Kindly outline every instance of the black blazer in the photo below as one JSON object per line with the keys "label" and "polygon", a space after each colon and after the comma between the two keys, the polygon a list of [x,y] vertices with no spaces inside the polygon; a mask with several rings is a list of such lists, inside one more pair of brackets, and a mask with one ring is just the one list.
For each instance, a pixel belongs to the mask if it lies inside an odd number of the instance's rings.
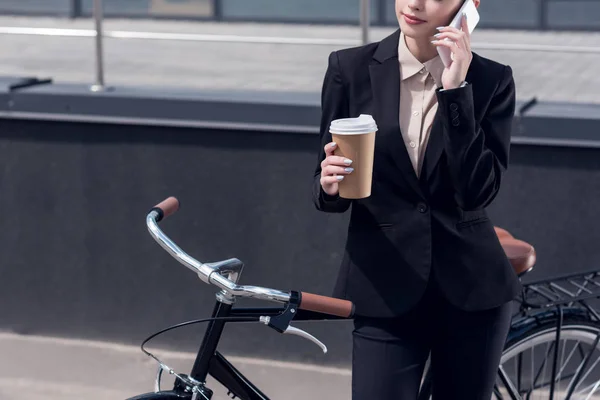
{"label": "black blazer", "polygon": [[[398,60],[398,47],[400,30],[378,43],[334,52],[330,56],[322,91],[321,149],[314,177],[313,198],[318,211],[341,213],[352,207],[345,250],[334,296],[354,301],[357,315],[377,317],[392,317],[406,312],[419,301],[432,274],[449,301],[459,308],[469,311],[492,308],[514,299],[520,288],[520,283],[503,250],[485,209],[497,195],[503,174],[508,165],[511,130],[515,106],[515,87],[511,68],[474,54],[468,73],[466,87],[445,91],[437,91],[438,110],[434,120],[420,178],[414,172],[399,127],[400,74]],[[326,195],[320,185],[320,164],[325,156],[323,148],[332,138],[328,130],[331,120],[356,116],[363,113],[373,115],[378,125],[373,172],[372,195],[367,199],[349,200]]]}

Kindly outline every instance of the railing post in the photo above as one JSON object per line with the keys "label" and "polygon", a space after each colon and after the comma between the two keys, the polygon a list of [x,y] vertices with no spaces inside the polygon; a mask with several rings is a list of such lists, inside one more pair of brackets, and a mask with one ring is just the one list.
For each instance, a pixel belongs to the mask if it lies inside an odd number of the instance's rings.
{"label": "railing post", "polygon": [[222,6],[222,0],[213,0],[213,17],[216,21],[220,21],[223,19]]}
{"label": "railing post", "polygon": [[539,5],[539,29],[544,31],[548,29],[548,10],[549,6],[547,0],[540,0]]}
{"label": "railing post", "polygon": [[367,44],[369,41],[370,17],[370,0],[360,0],[360,19],[362,42],[363,44]]}
{"label": "railing post", "polygon": [[77,18],[81,16],[81,0],[71,0],[70,2],[70,6],[69,17],[72,19]]}
{"label": "railing post", "polygon": [[103,51],[103,32],[102,28],[103,18],[103,5],[102,0],[94,0],[93,5],[93,11],[95,22],[95,26],[96,34],[95,38],[96,58],[96,79],[95,84],[91,86],[91,91],[101,91],[105,90],[104,74]]}
{"label": "railing post", "polygon": [[386,20],[387,8],[387,1],[385,0],[379,0],[377,6],[378,11],[377,20],[377,25],[384,26],[388,25]]}

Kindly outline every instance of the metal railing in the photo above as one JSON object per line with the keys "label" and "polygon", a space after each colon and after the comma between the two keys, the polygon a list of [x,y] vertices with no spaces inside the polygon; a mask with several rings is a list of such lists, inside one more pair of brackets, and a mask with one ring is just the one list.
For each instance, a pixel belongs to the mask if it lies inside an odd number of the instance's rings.
{"label": "metal railing", "polygon": [[105,87],[104,72],[103,41],[103,5],[102,0],[94,0],[93,7],[94,5],[95,34],[96,58],[96,83],[90,87],[92,91],[104,91]]}
{"label": "metal railing", "polygon": [[[95,25],[95,29],[70,29],[19,27],[0,27],[0,34],[78,37],[95,37],[95,81],[89,89],[97,93],[106,90],[103,48],[103,38],[128,39],[165,40],[203,42],[215,42],[302,45],[353,46],[370,43],[371,0],[360,0],[360,39],[355,40],[343,39],[249,36],[235,35],[201,34],[128,31],[113,30],[104,31],[103,26],[104,15],[103,0],[93,0],[93,16]],[[600,54],[600,46],[577,46],[501,43],[481,43],[473,42],[473,48],[483,50],[502,50]],[[72,0],[73,7],[81,7],[79,0]]]}
{"label": "metal railing", "polygon": [[[116,31],[104,32],[103,28],[104,12],[103,0],[93,0],[93,14],[95,25],[95,30],[30,28],[14,27],[0,27],[0,33],[11,34],[23,34],[55,36],[95,37],[95,82],[89,89],[95,92],[100,92],[106,89],[105,82],[103,44],[104,37],[127,38],[170,40],[213,41],[236,42],[269,43],[296,44],[322,44],[351,45],[355,43],[347,41],[333,41],[326,39],[279,38],[249,37],[226,35],[205,35],[141,32]],[[360,0],[360,20],[362,43],[365,44],[369,42],[371,0]],[[71,0],[72,10],[82,11],[80,0]]]}
{"label": "metal railing", "polygon": [[[165,32],[107,30],[102,32],[102,38],[127,39],[160,40],[203,42],[243,43],[264,44],[307,45],[342,46],[355,46],[364,43],[364,39],[338,39],[306,37],[249,36],[237,35],[207,34],[173,33]],[[575,53],[600,54],[600,46],[549,45],[544,44],[473,42],[473,48],[480,50],[502,50],[548,52]],[[92,29],[37,28],[31,27],[0,27],[0,34],[77,37],[96,37],[96,30]],[[367,33],[368,38],[371,33]]]}
{"label": "metal railing", "polygon": [[360,22],[362,37],[362,43],[366,45],[369,41],[370,21],[370,0],[360,0]]}

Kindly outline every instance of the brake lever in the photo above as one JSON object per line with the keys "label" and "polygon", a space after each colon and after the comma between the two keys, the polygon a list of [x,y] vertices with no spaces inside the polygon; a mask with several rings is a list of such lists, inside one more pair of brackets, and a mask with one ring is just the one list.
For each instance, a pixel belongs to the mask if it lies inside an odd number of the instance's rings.
{"label": "brake lever", "polygon": [[[327,353],[327,348],[325,344],[309,333],[295,327],[288,325],[288,327],[280,333],[288,334],[298,336],[308,340],[320,347],[323,353]],[[271,317],[267,316],[261,316],[259,321],[279,331],[276,327],[272,326]]]}
{"label": "brake lever", "polygon": [[320,341],[315,337],[307,332],[300,329],[294,327],[290,325],[286,330],[284,333],[299,336],[310,341],[314,343],[322,349],[323,353],[327,353],[327,348],[325,344]]}
{"label": "brake lever", "polygon": [[308,340],[320,347],[323,353],[327,353],[327,347],[315,337],[307,332],[289,325],[296,314],[300,303],[300,297],[298,292],[292,291],[290,294],[290,299],[285,309],[281,314],[272,317],[268,316],[261,316],[259,321],[281,333],[295,335]]}

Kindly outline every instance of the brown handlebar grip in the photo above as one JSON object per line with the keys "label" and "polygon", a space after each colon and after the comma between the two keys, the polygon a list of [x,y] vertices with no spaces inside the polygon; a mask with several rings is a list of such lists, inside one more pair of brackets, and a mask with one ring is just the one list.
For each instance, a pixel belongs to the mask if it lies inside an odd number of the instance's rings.
{"label": "brown handlebar grip", "polygon": [[300,309],[333,315],[345,318],[352,318],[354,315],[354,304],[350,301],[329,297],[303,292],[301,292],[301,299],[299,307]]}
{"label": "brown handlebar grip", "polygon": [[157,219],[158,222],[165,218],[170,216],[179,210],[180,204],[177,198],[173,197],[169,197],[155,206],[153,210],[159,210],[159,216]]}

